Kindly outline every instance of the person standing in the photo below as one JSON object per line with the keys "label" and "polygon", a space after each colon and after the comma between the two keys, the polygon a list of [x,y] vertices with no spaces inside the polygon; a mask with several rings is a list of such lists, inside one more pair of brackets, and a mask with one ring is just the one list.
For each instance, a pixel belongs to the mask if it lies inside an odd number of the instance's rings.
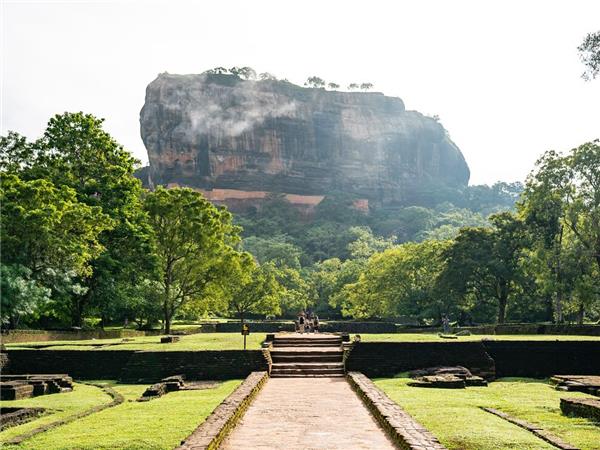
{"label": "person standing", "polygon": [[445,313],[442,318],[442,322],[443,332],[444,334],[448,334],[450,331],[449,319],[447,315]]}
{"label": "person standing", "polygon": [[303,334],[305,330],[306,320],[304,311],[302,311],[299,316],[298,319],[298,328],[300,333]]}

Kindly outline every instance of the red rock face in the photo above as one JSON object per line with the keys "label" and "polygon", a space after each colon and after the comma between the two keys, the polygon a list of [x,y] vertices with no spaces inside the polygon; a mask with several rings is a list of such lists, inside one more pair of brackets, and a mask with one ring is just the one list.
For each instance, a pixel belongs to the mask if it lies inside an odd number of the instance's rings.
{"label": "red rock face", "polygon": [[162,74],[148,86],[145,104],[141,112],[141,134],[150,156],[149,181],[153,184],[179,184],[202,190],[219,202],[255,201],[270,192],[285,193],[299,205],[314,206],[316,199],[335,192],[351,193],[357,198],[356,207],[364,211],[371,204],[413,204],[420,194],[433,186],[458,187],[468,184],[469,171],[462,155],[439,123],[414,111],[406,111],[402,100],[377,93],[348,93],[302,88],[286,82],[272,81],[243,81],[231,75],[172,75]]}

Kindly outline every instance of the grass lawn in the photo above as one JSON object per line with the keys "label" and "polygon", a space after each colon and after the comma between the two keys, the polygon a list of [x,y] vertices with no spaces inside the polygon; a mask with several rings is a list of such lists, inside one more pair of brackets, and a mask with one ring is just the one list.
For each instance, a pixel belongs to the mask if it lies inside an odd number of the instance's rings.
{"label": "grass lawn", "polygon": [[[40,348],[52,350],[139,350],[166,351],[213,350],[238,350],[243,349],[243,336],[239,333],[201,333],[181,336],[179,342],[161,345],[159,336],[153,336],[130,338],[130,342],[122,342],[122,339],[106,339],[38,342],[6,344],[7,349]],[[255,333],[247,336],[247,349],[259,349],[266,335],[265,333]]]}
{"label": "grass lawn", "polygon": [[527,450],[556,449],[529,432],[500,418],[481,410],[480,406],[493,407],[516,417],[541,426],[570,444],[578,446],[583,450],[600,450],[600,427],[589,420],[565,417],[560,411],[559,402],[561,397],[588,397],[588,395],[572,392],[568,393],[557,391],[545,381],[528,379],[506,378],[492,383],[487,387],[472,387],[462,390],[411,387],[407,385],[409,378],[375,379],[376,384],[418,421],[426,427],[450,450],[497,450],[504,449]]}
{"label": "grass lawn", "polygon": [[40,407],[49,409],[45,414],[33,421],[18,426],[12,427],[0,432],[0,443],[27,432],[42,425],[60,420],[89,409],[95,406],[111,402],[112,398],[97,387],[75,383],[75,389],[70,393],[46,395],[27,399],[11,401],[0,401],[1,407]]}
{"label": "grass lawn", "polygon": [[[239,385],[239,380],[225,381],[213,389],[173,392],[160,398],[146,402],[135,401],[147,387],[146,385],[123,385],[107,382],[126,398],[125,403],[105,410],[37,435],[17,446],[8,446],[4,448],[39,450],[96,449],[138,449],[169,450],[178,445],[181,440],[189,435],[212,411],[217,405]],[[46,396],[36,398],[37,406],[44,406],[49,401],[55,401],[55,407],[64,407],[68,395],[75,395],[84,388],[78,384],[73,393]],[[37,426],[39,419],[30,424],[31,428]],[[0,435],[1,438],[12,429],[9,429]],[[6,407],[10,403],[18,402],[4,402]]]}
{"label": "grass lawn", "polygon": [[[8,349],[29,349],[42,348],[50,350],[142,350],[165,351],[214,350],[236,350],[243,349],[243,337],[238,333],[199,333],[190,335],[180,336],[180,342],[169,344],[160,344],[160,336],[155,336],[128,338],[130,342],[124,342],[120,339],[108,339],[56,341],[5,344]],[[361,339],[365,342],[444,342],[477,341],[483,339],[506,340],[566,341],[581,340],[591,340],[600,341],[600,336],[550,335],[480,335],[462,336],[457,339],[447,339],[441,338],[435,333],[398,333],[394,334],[361,334]],[[259,349],[267,333],[251,333],[247,338],[247,349]]]}

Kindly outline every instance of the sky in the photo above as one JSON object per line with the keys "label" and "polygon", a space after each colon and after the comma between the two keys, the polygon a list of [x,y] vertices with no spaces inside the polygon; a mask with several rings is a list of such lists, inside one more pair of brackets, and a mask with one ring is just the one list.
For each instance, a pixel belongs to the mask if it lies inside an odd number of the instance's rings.
{"label": "sky", "polygon": [[143,163],[148,160],[139,129],[139,112],[144,102],[146,86],[160,73],[198,73],[216,66],[250,66],[302,85],[308,76],[316,75],[344,86],[352,82],[372,82],[376,91],[402,98],[408,109],[439,117],[455,143],[460,147],[471,169],[471,184],[524,180],[541,154],[548,149],[563,151],[600,137],[600,79],[585,83],[580,74],[584,71],[576,50],[586,34],[600,29],[600,2],[596,0],[542,1],[411,0],[327,1],[210,0],[206,1],[95,0],[1,0],[1,85],[0,134],[12,129],[34,140],[41,135],[50,116],[67,111],[83,111],[106,119],[105,128]]}

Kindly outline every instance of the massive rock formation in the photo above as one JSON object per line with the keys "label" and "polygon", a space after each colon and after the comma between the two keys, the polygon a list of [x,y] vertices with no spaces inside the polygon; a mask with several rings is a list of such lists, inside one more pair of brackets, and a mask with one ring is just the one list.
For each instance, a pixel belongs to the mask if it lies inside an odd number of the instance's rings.
{"label": "massive rock formation", "polygon": [[300,87],[284,81],[246,81],[232,75],[217,74],[183,75],[160,74],[147,88],[145,104],[141,111],[141,134],[149,155],[148,181],[151,185],[188,186],[201,190],[215,201],[240,200],[265,197],[270,192],[286,193],[293,203],[317,204],[323,196],[336,192],[345,192],[370,203],[388,205],[418,203],[419,193],[437,187],[459,187],[468,184],[469,169],[460,151],[437,121],[414,111],[407,111],[401,99],[377,93],[350,93]]}

